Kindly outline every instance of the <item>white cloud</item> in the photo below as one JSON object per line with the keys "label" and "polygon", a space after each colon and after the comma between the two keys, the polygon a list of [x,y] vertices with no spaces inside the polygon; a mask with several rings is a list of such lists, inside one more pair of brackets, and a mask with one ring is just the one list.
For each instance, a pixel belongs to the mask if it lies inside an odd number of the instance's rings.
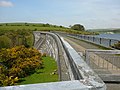
{"label": "white cloud", "polygon": [[9,1],[5,1],[4,0],[0,1],[0,7],[12,7],[13,5],[13,3]]}

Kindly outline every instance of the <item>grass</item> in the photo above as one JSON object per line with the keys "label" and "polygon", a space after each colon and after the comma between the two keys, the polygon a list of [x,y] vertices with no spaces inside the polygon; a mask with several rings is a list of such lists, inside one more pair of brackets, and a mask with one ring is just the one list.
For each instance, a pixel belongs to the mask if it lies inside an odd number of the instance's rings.
{"label": "grass", "polygon": [[0,30],[14,30],[18,29],[16,30],[21,29],[35,30],[39,30],[43,31],[50,30],[57,30],[55,31],[61,30],[65,30],[67,29],[53,27],[44,27],[30,26],[0,26]]}
{"label": "grass", "polygon": [[55,74],[51,75],[56,69],[57,71],[57,65],[55,60],[48,56],[46,57],[41,58],[43,59],[44,66],[43,64],[44,69],[43,67],[43,69],[39,69],[34,73],[31,75],[21,79],[24,81],[18,83],[19,85],[28,84],[42,83],[49,82],[54,82],[58,81],[58,74]]}
{"label": "grass", "polygon": [[4,23],[0,23],[0,33],[1,31],[14,30],[23,30],[21,29],[25,30],[26,28],[26,30],[41,31],[60,31],[69,33],[80,34],[90,35],[91,34],[96,34],[92,32],[83,31],[79,31],[64,27],[57,26],[55,25],[51,25],[47,26],[44,24],[45,25],[41,24],[37,24],[33,23],[34,24],[30,23],[26,23],[28,24],[26,26],[25,23],[7,23],[7,25]]}

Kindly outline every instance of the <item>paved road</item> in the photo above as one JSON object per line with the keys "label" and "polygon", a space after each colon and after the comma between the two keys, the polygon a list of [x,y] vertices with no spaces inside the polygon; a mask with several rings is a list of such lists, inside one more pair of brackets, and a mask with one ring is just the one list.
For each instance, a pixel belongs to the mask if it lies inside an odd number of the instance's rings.
{"label": "paved road", "polygon": [[[75,39],[69,37],[63,36],[66,41],[70,43],[68,44],[72,44],[70,45],[78,52],[82,52],[83,54],[84,55],[85,54],[85,50],[88,49],[102,49],[98,46],[94,45],[93,44],[82,41]],[[118,83],[106,83],[107,87],[107,90],[120,90],[120,83],[116,84]],[[83,57],[84,57],[84,56],[83,56]]]}

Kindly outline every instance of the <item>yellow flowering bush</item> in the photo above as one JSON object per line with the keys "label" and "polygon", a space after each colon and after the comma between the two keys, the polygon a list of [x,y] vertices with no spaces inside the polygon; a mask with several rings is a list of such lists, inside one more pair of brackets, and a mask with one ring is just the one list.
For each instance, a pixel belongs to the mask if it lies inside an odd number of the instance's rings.
{"label": "yellow flowering bush", "polygon": [[[40,52],[34,48],[26,48],[26,47],[22,45],[23,46],[18,46],[8,49],[1,49],[0,52],[0,63],[2,63],[3,66],[2,66],[1,68],[0,66],[0,72],[1,76],[0,78],[1,82],[0,80],[1,85],[5,86],[8,85],[14,85],[15,82],[19,80],[20,79],[15,79],[17,78],[21,78],[31,74],[31,73],[36,72],[34,71],[38,68],[41,68],[42,66],[42,60],[41,58],[42,56]],[[3,68],[4,65],[6,68],[6,69],[4,68],[3,70]]]}

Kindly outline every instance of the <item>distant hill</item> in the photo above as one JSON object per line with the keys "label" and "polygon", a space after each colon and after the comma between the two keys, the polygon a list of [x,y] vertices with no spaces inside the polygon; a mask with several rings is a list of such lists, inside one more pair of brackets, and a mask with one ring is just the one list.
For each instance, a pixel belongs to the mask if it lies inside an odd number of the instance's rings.
{"label": "distant hill", "polygon": [[105,33],[109,32],[116,33],[120,33],[120,28],[114,29],[115,28],[111,29],[89,29],[86,31],[95,32]]}

